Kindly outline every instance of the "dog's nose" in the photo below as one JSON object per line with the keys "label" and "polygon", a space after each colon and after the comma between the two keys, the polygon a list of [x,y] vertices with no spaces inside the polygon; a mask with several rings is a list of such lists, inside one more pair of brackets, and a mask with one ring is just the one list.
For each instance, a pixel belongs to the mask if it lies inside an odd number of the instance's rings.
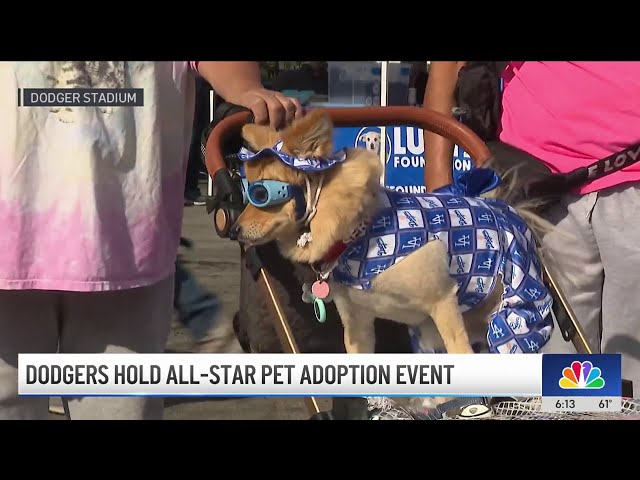
{"label": "dog's nose", "polygon": [[242,227],[238,224],[234,224],[229,231],[228,237],[229,239],[234,241],[238,240],[240,234],[241,228]]}

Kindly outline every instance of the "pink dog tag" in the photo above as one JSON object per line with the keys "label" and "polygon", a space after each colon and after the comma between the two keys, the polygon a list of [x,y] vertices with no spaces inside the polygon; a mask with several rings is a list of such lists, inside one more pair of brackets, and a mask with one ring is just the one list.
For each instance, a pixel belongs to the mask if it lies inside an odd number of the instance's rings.
{"label": "pink dog tag", "polygon": [[325,299],[329,296],[330,290],[328,283],[322,280],[317,280],[319,281],[314,282],[311,288],[313,295],[317,298],[321,299]]}

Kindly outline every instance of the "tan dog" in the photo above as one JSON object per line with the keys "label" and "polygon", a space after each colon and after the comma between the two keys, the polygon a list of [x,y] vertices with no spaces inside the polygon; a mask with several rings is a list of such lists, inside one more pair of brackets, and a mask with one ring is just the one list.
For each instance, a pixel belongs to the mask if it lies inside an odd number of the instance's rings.
{"label": "tan dog", "polygon": [[[432,348],[460,354],[473,353],[472,343],[486,340],[489,320],[501,303],[503,285],[499,277],[491,293],[480,306],[462,314],[457,297],[458,284],[450,275],[451,259],[445,244],[440,241],[429,241],[409,255],[374,278],[369,289],[363,290],[340,284],[329,278],[330,291],[344,326],[344,343],[348,353],[373,353],[375,343],[374,320],[377,316],[420,328],[422,340]],[[239,218],[234,228],[238,240],[246,244],[262,244],[275,240],[284,256],[292,261],[312,265],[322,262],[334,246],[342,242],[348,243],[354,232],[378,210],[382,196],[379,182],[382,168],[377,154],[365,149],[347,149],[347,160],[321,172],[305,172],[291,168],[274,155],[267,155],[245,163],[245,175],[249,183],[261,180],[278,180],[307,190],[307,208],[319,192],[312,219],[308,223],[308,240],[300,241],[304,227],[295,218],[295,200],[265,208],[257,208],[249,203]],[[254,151],[272,147],[282,140],[282,152],[299,158],[328,157],[333,153],[333,135],[331,121],[320,111],[313,111],[283,131],[277,132],[267,126],[246,125],[241,134]]]}

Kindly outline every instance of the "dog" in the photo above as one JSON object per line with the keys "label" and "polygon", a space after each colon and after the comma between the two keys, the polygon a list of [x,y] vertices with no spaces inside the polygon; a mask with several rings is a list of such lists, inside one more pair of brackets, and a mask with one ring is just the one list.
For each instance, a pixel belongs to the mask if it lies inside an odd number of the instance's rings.
{"label": "dog", "polygon": [[381,135],[379,132],[375,132],[369,131],[370,132],[363,133],[358,137],[358,141],[364,143],[366,149],[373,152],[377,155],[379,155],[381,147],[380,143],[381,141]]}
{"label": "dog", "polygon": [[[505,195],[503,186],[480,197],[470,197],[448,192],[409,195],[380,187],[381,166],[378,156],[372,150],[355,148],[333,153],[333,125],[324,112],[315,110],[279,133],[268,126],[249,124],[243,127],[242,136],[250,149],[243,149],[238,156],[243,163],[249,201],[232,229],[232,237],[247,245],[257,245],[275,241],[283,255],[291,261],[308,265],[316,272],[319,284],[324,284],[322,296],[335,303],[344,327],[344,342],[347,353],[375,353],[374,318],[385,318],[408,325],[419,341],[419,351],[440,351],[456,354],[474,354],[474,344],[488,343],[491,353],[538,353],[553,332],[552,299],[541,278],[541,267],[533,231],[551,227],[523,206],[511,207],[498,197]],[[477,169],[476,175],[493,174],[489,169]],[[263,200],[267,197],[277,199],[267,205]]]}

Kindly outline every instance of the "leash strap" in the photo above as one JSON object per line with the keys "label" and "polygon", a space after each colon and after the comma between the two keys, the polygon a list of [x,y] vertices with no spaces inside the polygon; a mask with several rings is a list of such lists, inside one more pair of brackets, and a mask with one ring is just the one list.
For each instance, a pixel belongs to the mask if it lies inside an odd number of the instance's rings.
{"label": "leash strap", "polygon": [[543,174],[535,174],[523,187],[522,195],[526,198],[544,197],[548,196],[552,197],[564,194],[588,183],[619,171],[640,161],[640,144],[635,144],[589,165],[566,173],[553,173],[549,171]]}
{"label": "leash strap", "polygon": [[599,179],[608,175],[619,171],[627,167],[640,161],[640,144],[635,144],[596,162],[586,167],[582,167],[566,174],[571,184],[576,186]]}

